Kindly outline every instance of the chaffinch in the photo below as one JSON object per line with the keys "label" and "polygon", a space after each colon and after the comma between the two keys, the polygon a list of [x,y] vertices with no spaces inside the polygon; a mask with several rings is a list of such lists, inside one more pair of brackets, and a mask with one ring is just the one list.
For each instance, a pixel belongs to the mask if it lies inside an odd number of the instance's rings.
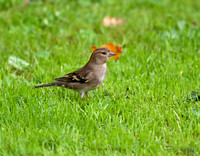
{"label": "chaffinch", "polygon": [[103,82],[106,76],[107,72],[107,68],[106,63],[109,57],[112,56],[116,55],[116,54],[112,52],[107,48],[98,48],[100,49],[96,49],[92,54],[87,64],[78,70],[70,73],[62,77],[55,79],[57,81],[48,84],[44,84],[37,86],[34,87],[36,88],[54,86],[60,86],[62,87],[71,89],[80,93],[81,98],[83,98],[85,92],[88,98],[89,96],[89,91],[92,90],[93,90],[100,86]]}

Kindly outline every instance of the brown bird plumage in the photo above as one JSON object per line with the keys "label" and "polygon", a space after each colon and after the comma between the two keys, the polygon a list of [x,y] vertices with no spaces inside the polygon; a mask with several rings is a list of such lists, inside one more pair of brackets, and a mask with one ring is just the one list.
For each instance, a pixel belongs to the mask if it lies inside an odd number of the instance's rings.
{"label": "brown bird plumage", "polygon": [[91,56],[90,59],[87,64],[78,70],[70,73],[62,77],[55,79],[57,81],[48,84],[44,84],[37,86],[34,87],[36,88],[52,86],[59,86],[71,89],[76,91],[80,93],[81,98],[83,98],[85,91],[87,95],[88,98],[89,96],[89,91],[94,89],[100,86],[103,82],[107,73],[107,68],[106,63],[109,57],[115,55],[117,55],[116,54],[112,52],[107,48],[99,48],[94,51]]}

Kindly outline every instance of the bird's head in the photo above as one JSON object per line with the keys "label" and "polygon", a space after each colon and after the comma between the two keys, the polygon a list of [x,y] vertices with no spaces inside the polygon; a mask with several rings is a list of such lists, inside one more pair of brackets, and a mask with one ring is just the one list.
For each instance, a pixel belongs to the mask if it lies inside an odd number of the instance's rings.
{"label": "bird's head", "polygon": [[106,63],[109,57],[116,55],[116,54],[111,51],[107,48],[99,48],[95,50],[92,54],[90,58],[90,61],[97,64],[102,64]]}

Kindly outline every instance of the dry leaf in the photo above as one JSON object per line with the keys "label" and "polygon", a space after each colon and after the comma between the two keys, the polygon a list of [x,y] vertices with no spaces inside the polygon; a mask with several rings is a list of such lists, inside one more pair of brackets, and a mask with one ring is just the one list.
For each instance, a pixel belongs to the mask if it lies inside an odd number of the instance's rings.
{"label": "dry leaf", "polygon": [[30,3],[31,1],[32,0],[27,0],[21,5],[24,7]]}
{"label": "dry leaf", "polygon": [[[109,42],[107,45],[105,44],[100,47],[103,48],[108,48],[109,49],[117,55],[113,56],[114,59],[117,60],[119,59],[119,55],[122,54],[123,51],[121,45],[119,45],[115,46],[113,42]],[[97,49],[97,47],[95,46],[91,46],[91,50],[93,51]]]}
{"label": "dry leaf", "polygon": [[8,59],[8,63],[14,67],[19,70],[23,70],[25,68],[29,66],[29,63],[22,59],[18,57],[14,56],[10,56]]}
{"label": "dry leaf", "polygon": [[118,25],[122,25],[124,23],[124,19],[119,19],[115,17],[106,16],[108,17],[104,17],[103,21],[103,25],[106,27],[117,26]]}
{"label": "dry leaf", "polygon": [[94,51],[97,49],[99,49],[95,46],[91,46],[91,50]]}

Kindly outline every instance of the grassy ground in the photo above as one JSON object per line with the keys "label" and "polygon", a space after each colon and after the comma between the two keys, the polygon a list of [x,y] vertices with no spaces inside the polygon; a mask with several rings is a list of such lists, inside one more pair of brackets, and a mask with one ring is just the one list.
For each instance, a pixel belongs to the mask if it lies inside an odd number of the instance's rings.
{"label": "grassy ground", "polygon": [[[198,91],[200,87],[200,0],[190,0],[128,0],[124,1],[116,0],[106,1],[108,0],[92,1],[87,0],[62,1],[56,0],[34,1],[24,7],[21,6],[24,1],[16,0],[0,0],[0,7],[0,120],[0,155],[64,155],[68,154],[87,155],[129,155],[133,154],[140,155],[187,155],[200,154],[200,102],[186,102],[187,97],[193,91]],[[91,93],[88,103],[80,99],[79,95],[70,90],[59,88],[51,88],[33,89],[34,85],[51,82],[56,78],[77,69],[86,63],[91,53],[91,45],[100,46],[111,41],[122,46],[124,51],[118,61],[111,60],[107,63],[109,69],[104,85]],[[125,23],[121,26],[110,28],[103,27],[101,21],[107,15],[125,19]],[[30,65],[21,69],[9,61],[11,55],[24,60]]]}

